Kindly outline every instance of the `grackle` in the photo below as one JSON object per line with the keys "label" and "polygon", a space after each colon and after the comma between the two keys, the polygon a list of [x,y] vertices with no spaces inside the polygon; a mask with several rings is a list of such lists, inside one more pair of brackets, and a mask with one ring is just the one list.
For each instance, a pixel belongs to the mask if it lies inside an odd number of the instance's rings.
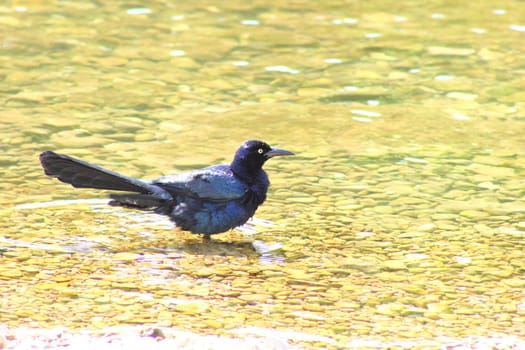
{"label": "grackle", "polygon": [[41,153],[40,158],[45,174],[78,188],[90,188],[130,192],[121,194],[110,194],[110,205],[130,207],[145,210],[152,210],[157,213],[169,216],[176,226],[194,233],[204,234],[209,239],[209,235],[223,232],[241,225],[254,215],[257,208],[265,201],[269,183],[268,177],[262,166],[270,157],[291,155],[295,153],[286,150],[270,147],[267,143],[257,140],[245,141],[237,151],[231,164],[215,165],[185,173],[164,176],[152,181],[146,181],[130,177],[69,156],[48,151]]}

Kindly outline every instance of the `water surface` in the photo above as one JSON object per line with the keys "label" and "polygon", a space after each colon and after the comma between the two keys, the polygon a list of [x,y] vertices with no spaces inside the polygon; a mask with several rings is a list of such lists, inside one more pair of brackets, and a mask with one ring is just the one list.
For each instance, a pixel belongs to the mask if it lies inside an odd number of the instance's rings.
{"label": "water surface", "polygon": [[[3,296],[1,323],[10,328],[64,326],[77,331],[129,325],[160,326],[202,334],[236,335],[266,330],[302,347],[434,347],[454,341],[469,344],[525,337],[525,210],[524,29],[525,7],[520,1],[478,1],[475,6],[446,1],[414,2],[308,2],[197,4],[155,1],[146,5],[133,2],[110,3],[63,1],[55,4],[31,2],[0,6],[0,23],[4,29],[0,47],[0,170],[2,181],[0,289]],[[268,161],[266,168],[273,183],[267,200],[249,227],[222,234],[203,244],[199,236],[175,230],[165,218],[103,205],[104,192],[75,189],[43,176],[36,156],[46,149],[67,153],[129,175],[149,178],[230,160],[241,141],[255,137],[296,152],[298,156]]]}

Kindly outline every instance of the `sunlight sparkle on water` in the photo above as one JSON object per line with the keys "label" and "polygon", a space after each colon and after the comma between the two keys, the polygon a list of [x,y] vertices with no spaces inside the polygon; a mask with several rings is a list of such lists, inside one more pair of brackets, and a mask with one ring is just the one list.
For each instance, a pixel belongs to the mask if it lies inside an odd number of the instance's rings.
{"label": "sunlight sparkle on water", "polygon": [[[403,160],[407,162],[418,163],[423,164],[427,164],[428,162],[427,160],[419,158],[411,157],[405,157]],[[421,225],[420,228],[421,229],[422,229]]]}
{"label": "sunlight sparkle on water", "polygon": [[371,123],[372,121],[372,119],[363,117],[352,117],[352,120],[360,122]]}
{"label": "sunlight sparkle on water", "polygon": [[486,33],[486,30],[481,28],[472,28],[470,31],[477,34],[482,34]]}
{"label": "sunlight sparkle on water", "polygon": [[367,117],[380,117],[381,115],[382,114],[377,112],[371,111],[361,110],[357,109],[353,109],[352,108],[351,113]]}
{"label": "sunlight sparkle on water", "polygon": [[380,33],[366,33],[368,34],[363,35],[367,38],[371,39],[378,38],[382,37],[382,34]]}
{"label": "sunlight sparkle on water", "polygon": [[525,25],[512,25],[508,27],[510,28],[509,29],[513,30],[514,31],[525,32]]}
{"label": "sunlight sparkle on water", "polygon": [[152,10],[148,8],[132,8],[127,10],[127,13],[131,15],[149,14],[152,13]]}
{"label": "sunlight sparkle on water", "polygon": [[454,78],[450,75],[445,75],[446,74],[442,75],[438,75],[434,77],[435,80],[442,81],[446,81],[451,80]]}
{"label": "sunlight sparkle on water", "polygon": [[337,25],[344,24],[356,24],[360,21],[358,19],[352,18],[346,18],[342,19],[334,19],[332,22],[332,23]]}
{"label": "sunlight sparkle on water", "polygon": [[297,74],[301,71],[285,66],[268,66],[270,67],[266,67],[265,70],[271,72],[277,72],[293,74]]}
{"label": "sunlight sparkle on water", "polygon": [[455,114],[451,116],[453,117],[452,118],[457,120],[461,120],[464,121],[472,119],[470,116],[459,114]]}
{"label": "sunlight sparkle on water", "polygon": [[244,25],[255,26],[259,25],[261,23],[257,20],[253,19],[245,19],[247,20],[242,20],[241,23],[242,24]]}
{"label": "sunlight sparkle on water", "polygon": [[170,53],[171,56],[180,57],[180,56],[184,56],[186,54],[184,50],[171,50]]}
{"label": "sunlight sparkle on water", "polygon": [[344,61],[338,58],[328,58],[324,60],[326,63],[337,64],[341,63]]}

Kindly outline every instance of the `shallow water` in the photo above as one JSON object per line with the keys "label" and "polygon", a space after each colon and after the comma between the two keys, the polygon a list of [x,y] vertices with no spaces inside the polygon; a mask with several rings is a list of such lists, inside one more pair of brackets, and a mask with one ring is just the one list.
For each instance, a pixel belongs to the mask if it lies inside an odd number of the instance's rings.
{"label": "shallow water", "polygon": [[[525,166],[524,60],[525,6],[519,2],[478,2],[473,6],[443,1],[340,3],[283,2],[272,6],[265,2],[214,4],[173,4],[156,0],[146,7],[124,2],[109,4],[64,1],[54,5],[36,2],[0,7],[0,24],[5,28],[0,47],[0,170],[2,182],[0,289],[3,299],[0,322],[10,328],[66,326],[80,331],[128,324],[162,326],[204,334],[231,335],[233,329],[263,329],[313,335],[298,339],[283,337],[303,347],[390,346],[436,346],[444,339],[468,339],[472,337],[525,337]],[[44,176],[36,159],[41,150],[54,149],[133,176],[148,178],[230,160],[242,140],[257,138],[298,153],[295,157],[270,160],[266,165],[272,184],[268,199],[249,226],[213,237],[211,242],[175,229],[162,217],[105,206],[102,192],[74,189]]]}

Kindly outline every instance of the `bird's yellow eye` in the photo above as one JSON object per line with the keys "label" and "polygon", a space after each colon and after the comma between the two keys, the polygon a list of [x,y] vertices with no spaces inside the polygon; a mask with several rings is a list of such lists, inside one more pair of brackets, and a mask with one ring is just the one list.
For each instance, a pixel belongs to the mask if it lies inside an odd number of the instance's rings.
{"label": "bird's yellow eye", "polygon": [[261,148],[259,148],[257,152],[260,154],[263,154],[264,150]]}

